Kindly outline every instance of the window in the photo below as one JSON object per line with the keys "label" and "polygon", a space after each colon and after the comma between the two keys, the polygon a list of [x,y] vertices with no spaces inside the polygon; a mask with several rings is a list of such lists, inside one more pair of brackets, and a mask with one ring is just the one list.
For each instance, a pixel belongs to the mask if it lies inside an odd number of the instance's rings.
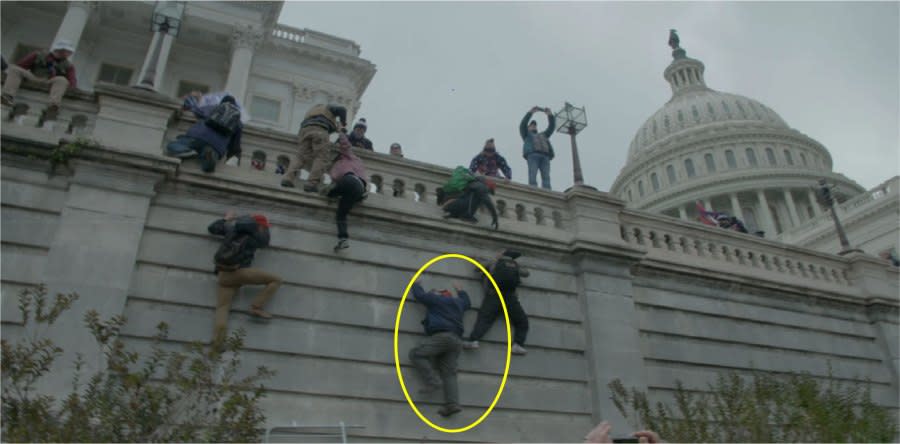
{"label": "window", "polygon": [[726,158],[726,160],[728,167],[733,169],[737,167],[736,163],[736,159],[734,154],[732,150],[728,150],[725,152]]}
{"label": "window", "polygon": [[755,151],[751,148],[747,148],[746,151],[747,160],[749,165],[754,167],[757,166],[757,159],[755,155]]}
{"label": "window", "polygon": [[638,185],[639,196],[642,197],[644,196],[644,191],[643,182],[639,180]]}
{"label": "window", "polygon": [[254,119],[263,120],[273,122],[278,122],[280,117],[281,102],[276,100],[269,99],[258,96],[253,96],[250,112]]}
{"label": "window", "polygon": [[780,234],[782,231],[782,225],[775,207],[770,205],[769,207],[775,228],[776,233],[773,234]]}
{"label": "window", "polygon": [[100,68],[97,80],[98,82],[102,81],[125,86],[130,85],[133,73],[133,69],[125,67],[103,63]]}
{"label": "window", "polygon": [[706,165],[707,171],[709,173],[715,172],[716,170],[715,162],[712,154],[711,153],[707,153],[704,157]]}
{"label": "window", "polygon": [[745,207],[741,210],[744,217],[744,221],[745,226],[751,233],[755,231],[760,231],[761,229],[759,226],[753,209],[749,207]]}
{"label": "window", "polygon": [[651,175],[651,179],[652,185],[654,191],[659,191],[660,186],[657,174],[656,173],[652,173]]}
{"label": "window", "polygon": [[34,51],[42,50],[42,47],[38,46],[34,46],[21,43],[17,45],[12,58],[7,60],[8,63],[12,64],[16,63],[27,55]]}
{"label": "window", "polygon": [[686,159],[684,162],[685,167],[687,174],[688,177],[694,177],[695,175],[695,171],[693,163],[691,159]]}
{"label": "window", "polygon": [[769,165],[773,166],[777,164],[773,149],[771,148],[766,148],[765,153],[766,151],[766,156],[769,163]]}
{"label": "window", "polygon": [[815,217],[815,213],[812,205],[808,205],[810,206],[807,206],[807,210],[808,218],[811,219]]}
{"label": "window", "polygon": [[676,177],[674,168],[671,164],[666,167],[666,170],[668,178],[670,184],[674,184],[676,181]]}
{"label": "window", "polygon": [[794,164],[791,153],[788,150],[784,150],[784,153],[786,161],[788,165],[794,165]]}
{"label": "window", "polygon": [[629,202],[633,202],[632,191],[633,190],[629,189],[627,191],[628,196],[628,200]]}
{"label": "window", "polygon": [[804,153],[801,153],[800,155],[801,161],[804,166],[808,166],[808,162],[806,157]]}
{"label": "window", "polygon": [[176,97],[182,97],[189,94],[193,91],[199,91],[204,94],[209,92],[210,90],[208,85],[201,84],[188,81],[179,81],[178,88]]}

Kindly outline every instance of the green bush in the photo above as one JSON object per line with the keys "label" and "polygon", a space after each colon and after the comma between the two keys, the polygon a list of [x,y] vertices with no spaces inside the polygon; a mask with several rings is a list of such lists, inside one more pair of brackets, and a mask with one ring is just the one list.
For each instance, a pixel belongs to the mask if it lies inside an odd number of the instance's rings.
{"label": "green bush", "polygon": [[898,432],[896,420],[889,410],[872,402],[869,385],[861,383],[842,384],[832,377],[823,382],[805,373],[780,376],[764,372],[754,372],[752,377],[745,379],[735,372],[720,374],[714,384],[709,384],[706,391],[687,390],[680,382],[676,382],[674,406],[661,403],[652,404],[645,393],[634,388],[627,390],[618,378],[608,385],[612,392],[612,399],[617,408],[633,427],[654,430],[664,439],[671,442],[893,442]]}
{"label": "green bush", "polygon": [[80,353],[76,361],[72,392],[62,400],[35,391],[35,385],[50,369],[63,350],[41,334],[72,306],[78,294],[58,295],[50,302],[44,286],[20,292],[19,302],[26,333],[15,344],[2,339],[2,423],[0,440],[6,442],[258,442],[264,418],[258,402],[264,395],[264,387],[258,383],[274,373],[264,367],[258,367],[252,375],[239,378],[240,358],[239,351],[243,344],[243,332],[233,333],[218,349],[211,349],[198,342],[190,344],[184,351],[166,351],[163,347],[168,328],[163,322],[159,325],[148,357],[127,349],[119,334],[127,319],[118,315],[103,321],[93,309],[85,314],[85,322],[105,360],[105,366],[86,380],[82,379],[83,362]]}

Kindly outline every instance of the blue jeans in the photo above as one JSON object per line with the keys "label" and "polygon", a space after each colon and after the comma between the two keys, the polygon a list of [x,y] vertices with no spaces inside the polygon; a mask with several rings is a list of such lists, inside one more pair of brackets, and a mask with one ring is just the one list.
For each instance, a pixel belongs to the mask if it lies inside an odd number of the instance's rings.
{"label": "blue jeans", "polygon": [[166,151],[168,155],[181,158],[191,157],[201,153],[203,146],[207,144],[202,140],[184,135],[178,135],[176,140],[167,144]]}
{"label": "blue jeans", "polygon": [[551,188],[550,183],[550,160],[549,156],[538,152],[532,152],[527,155],[528,175],[529,185],[533,186],[537,186],[536,176],[539,170],[541,174],[541,187],[548,190]]}

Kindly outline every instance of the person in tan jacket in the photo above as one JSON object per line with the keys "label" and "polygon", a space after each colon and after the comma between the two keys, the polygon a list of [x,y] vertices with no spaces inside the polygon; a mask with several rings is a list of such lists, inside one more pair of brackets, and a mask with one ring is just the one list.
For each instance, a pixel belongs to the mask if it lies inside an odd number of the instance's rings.
{"label": "person in tan jacket", "polygon": [[283,187],[294,188],[293,181],[301,168],[309,170],[309,175],[303,191],[312,192],[317,192],[323,175],[333,159],[331,151],[332,145],[329,140],[329,134],[346,128],[346,108],[336,105],[328,105],[320,104],[312,107],[306,114],[304,119],[301,123],[296,157],[291,162],[281,183]]}

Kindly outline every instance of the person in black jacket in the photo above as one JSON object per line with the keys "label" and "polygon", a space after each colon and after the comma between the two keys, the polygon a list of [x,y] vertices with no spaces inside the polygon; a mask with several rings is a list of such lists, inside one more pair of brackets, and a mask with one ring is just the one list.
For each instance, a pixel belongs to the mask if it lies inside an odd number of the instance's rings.
{"label": "person in black jacket", "polygon": [[[511,324],[514,329],[512,354],[523,355],[528,353],[524,346],[529,328],[528,318],[518,298],[517,289],[522,278],[528,277],[530,272],[515,261],[522,254],[513,250],[504,250],[498,255],[496,260],[486,267],[495,279],[504,298]],[[482,301],[475,324],[469,336],[469,340],[463,342],[463,349],[479,349],[479,340],[488,332],[502,312],[501,303],[492,284],[484,277],[485,296]],[[505,277],[512,272],[516,272],[511,277]],[[481,270],[475,270],[480,274]]]}
{"label": "person in black jacket", "polygon": [[[441,206],[444,212],[444,218],[458,218],[461,220],[473,223],[477,223],[476,213],[481,206],[486,207],[492,216],[492,221],[491,225],[495,230],[499,228],[498,223],[498,215],[491,197],[494,191],[495,186],[494,182],[489,179],[482,176],[478,176],[468,184],[460,197],[454,199],[450,198]],[[440,195],[439,200],[444,200]]]}
{"label": "person in black jacket", "polygon": [[[445,403],[438,413],[446,417],[461,411],[458,398],[457,370],[458,358],[461,353],[463,328],[463,314],[471,305],[468,294],[462,290],[460,284],[455,281],[453,285],[457,292],[456,297],[448,290],[432,290],[427,293],[417,281],[412,288],[414,299],[426,306],[427,312],[423,324],[427,337],[409,352],[410,359],[425,380],[426,386],[419,393],[430,394],[440,388],[443,382]],[[435,369],[432,360],[437,363],[437,372]]]}
{"label": "person in black jacket", "polygon": [[[257,249],[268,246],[270,241],[269,222],[265,216],[258,214],[236,217],[230,210],[225,216],[209,225],[208,230],[211,234],[224,236],[223,246],[216,255],[216,272],[218,276],[217,301],[214,328],[214,343],[220,343],[225,336],[229,311],[233,297],[242,285],[265,285],[264,289],[252,300],[250,311],[251,316],[262,319],[269,319],[273,316],[262,308],[282,284],[282,279],[276,275],[251,267]],[[228,251],[229,246],[234,254],[220,255],[224,251]]]}

